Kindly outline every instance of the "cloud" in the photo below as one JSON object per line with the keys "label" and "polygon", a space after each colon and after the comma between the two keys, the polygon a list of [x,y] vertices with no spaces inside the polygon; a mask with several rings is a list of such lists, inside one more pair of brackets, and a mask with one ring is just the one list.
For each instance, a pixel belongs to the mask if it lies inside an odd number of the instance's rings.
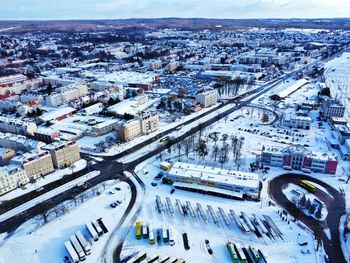
{"label": "cloud", "polygon": [[140,17],[144,18],[165,17],[193,17],[216,18],[287,18],[291,17],[295,18],[324,17],[345,17],[349,16],[350,4],[349,0],[280,0],[169,0],[48,0],[0,0],[0,19],[6,20],[7,19],[25,20],[32,19],[100,19],[135,18]]}

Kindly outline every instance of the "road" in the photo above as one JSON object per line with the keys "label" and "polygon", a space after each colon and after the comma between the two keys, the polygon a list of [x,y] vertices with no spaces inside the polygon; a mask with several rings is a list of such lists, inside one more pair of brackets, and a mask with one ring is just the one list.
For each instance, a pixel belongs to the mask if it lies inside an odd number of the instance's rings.
{"label": "road", "polygon": [[[294,204],[288,200],[282,191],[289,184],[294,184],[298,185],[299,181],[300,180],[304,179],[324,187],[328,193],[318,189],[314,193],[316,197],[323,201],[328,210],[328,214],[325,220],[326,225],[329,227],[331,235],[331,240],[328,239],[327,235],[323,235],[322,241],[326,252],[331,262],[338,263],[346,263],[341,247],[340,239],[339,226],[340,219],[343,214],[345,214],[345,200],[343,195],[335,189],[322,181],[306,175],[290,173],[286,173],[275,178],[269,182],[269,194],[274,201],[281,207],[293,215],[296,208]],[[302,213],[299,212],[298,219],[306,225],[313,231],[316,229],[316,219],[309,217]]]}

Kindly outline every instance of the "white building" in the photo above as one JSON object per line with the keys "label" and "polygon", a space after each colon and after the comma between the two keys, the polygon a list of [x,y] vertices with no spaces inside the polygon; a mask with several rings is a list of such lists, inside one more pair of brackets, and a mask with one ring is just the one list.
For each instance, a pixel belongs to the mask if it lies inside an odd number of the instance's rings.
{"label": "white building", "polygon": [[157,131],[159,128],[159,115],[156,113],[147,112],[147,113],[142,114],[138,117],[140,117],[141,125],[141,132],[144,134],[148,134],[152,132]]}
{"label": "white building", "polygon": [[25,171],[20,166],[12,164],[7,166],[0,167],[0,195],[2,195],[26,184],[30,181]]}
{"label": "white building", "polygon": [[197,94],[196,97],[196,101],[200,103],[202,107],[206,108],[216,104],[218,100],[218,91],[216,90],[209,90],[211,91],[207,91]]}
{"label": "white building", "polygon": [[28,135],[33,136],[35,131],[37,128],[36,124],[31,122],[23,121],[19,119],[16,119],[4,117],[0,116],[0,131],[22,135]]}
{"label": "white building", "polygon": [[173,182],[175,187],[186,190],[203,192],[211,194],[242,198],[247,198],[259,199],[261,188],[261,183],[258,175],[254,173],[235,171],[230,170],[204,166],[200,165],[177,162],[173,164],[173,165],[166,176],[166,178]]}
{"label": "white building", "polygon": [[290,114],[283,117],[282,121],[282,125],[285,127],[300,129],[305,129],[309,130],[311,126],[312,121],[311,117],[307,116],[298,116],[294,114]]}
{"label": "white building", "polygon": [[35,179],[50,173],[54,171],[54,168],[52,159],[50,153],[47,151],[41,150],[37,150],[39,151],[34,151],[23,154],[12,158],[10,163],[20,165],[23,167],[28,177],[33,178]]}

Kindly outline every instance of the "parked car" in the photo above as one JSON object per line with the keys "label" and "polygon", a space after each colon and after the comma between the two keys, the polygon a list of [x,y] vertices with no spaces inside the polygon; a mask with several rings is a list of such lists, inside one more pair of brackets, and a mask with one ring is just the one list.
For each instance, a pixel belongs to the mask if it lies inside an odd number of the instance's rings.
{"label": "parked car", "polygon": [[209,242],[209,240],[205,239],[205,242],[208,253],[211,255],[213,254],[213,252]]}

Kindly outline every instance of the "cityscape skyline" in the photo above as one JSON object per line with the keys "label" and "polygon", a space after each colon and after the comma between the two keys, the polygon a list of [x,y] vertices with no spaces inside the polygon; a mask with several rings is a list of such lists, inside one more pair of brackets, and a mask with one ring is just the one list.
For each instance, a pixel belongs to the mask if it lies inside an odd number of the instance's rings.
{"label": "cityscape skyline", "polygon": [[350,2],[342,0],[331,1],[323,0],[318,1],[312,0],[307,2],[299,0],[294,1],[288,0],[264,0],[234,1],[224,0],[219,3],[207,0],[191,0],[187,1],[177,0],[162,1],[150,0],[138,1],[132,0],[110,1],[103,0],[98,2],[90,0],[81,1],[75,0],[70,1],[66,0],[54,0],[49,2],[41,0],[33,0],[24,2],[20,0],[14,0],[10,2],[3,3],[0,12],[0,20],[57,20],[102,19],[154,18],[174,17],[187,18],[208,18],[231,19],[270,18],[330,18],[349,17],[348,11],[350,7]]}

